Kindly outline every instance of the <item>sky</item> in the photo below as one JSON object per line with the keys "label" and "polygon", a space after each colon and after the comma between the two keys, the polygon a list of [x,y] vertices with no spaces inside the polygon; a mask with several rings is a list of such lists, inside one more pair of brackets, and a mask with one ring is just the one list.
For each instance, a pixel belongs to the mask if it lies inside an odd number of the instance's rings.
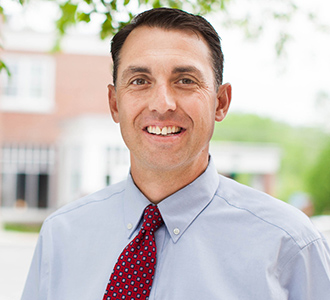
{"label": "sky", "polygon": [[[273,1],[250,0],[246,1],[236,2],[229,8],[228,13],[231,17],[238,17],[249,13],[254,23],[262,21],[265,28],[258,38],[254,39],[245,37],[242,29],[223,26],[223,14],[215,12],[206,17],[217,30],[222,40],[222,46],[225,58],[224,73],[224,81],[232,83],[233,91],[233,97],[230,112],[252,113],[286,122],[292,125],[312,126],[316,125],[330,128],[330,69],[330,30],[326,33],[318,29],[305,18],[304,14],[312,12],[316,14],[318,22],[330,25],[326,17],[330,11],[330,5],[329,1],[316,0],[312,2],[307,0],[298,1],[301,11],[288,23],[284,22],[278,23],[270,20],[264,10],[275,5]],[[51,31],[54,27],[53,21],[57,15],[51,4],[44,0],[41,14],[39,4],[32,2],[29,9],[25,9],[25,17],[21,18],[22,9],[17,5],[8,6],[6,10],[14,16],[12,25],[18,29],[27,24],[35,30],[44,31]],[[280,30],[290,33],[292,37],[286,46],[283,54],[278,58],[274,49]],[[81,27],[84,31],[97,32],[97,19],[93,25]],[[105,41],[105,55],[109,51],[108,41]],[[322,106],[319,99],[324,100]]]}

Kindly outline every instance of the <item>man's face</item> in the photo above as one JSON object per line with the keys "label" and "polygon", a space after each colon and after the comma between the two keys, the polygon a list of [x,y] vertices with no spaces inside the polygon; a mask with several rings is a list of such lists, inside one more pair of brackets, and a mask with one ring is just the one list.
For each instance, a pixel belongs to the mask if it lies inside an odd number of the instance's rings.
{"label": "man's face", "polygon": [[158,28],[152,28],[143,26],[132,31],[126,40],[120,54],[116,89],[109,85],[109,96],[111,112],[115,122],[119,122],[123,138],[131,154],[131,167],[132,175],[135,168],[163,171],[192,166],[206,166],[208,159],[208,146],[213,132],[215,120],[220,121],[225,117],[230,101],[230,85],[223,85],[219,89],[215,89],[215,80],[208,46],[201,37],[192,32],[175,30],[165,30]]}

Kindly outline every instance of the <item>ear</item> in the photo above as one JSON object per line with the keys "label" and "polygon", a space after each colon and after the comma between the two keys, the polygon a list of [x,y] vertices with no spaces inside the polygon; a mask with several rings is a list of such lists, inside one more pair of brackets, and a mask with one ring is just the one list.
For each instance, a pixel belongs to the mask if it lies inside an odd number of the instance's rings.
{"label": "ear", "polygon": [[217,95],[217,103],[215,115],[215,121],[219,122],[223,120],[225,117],[228,111],[231,101],[232,88],[230,84],[231,83],[225,83],[227,84],[220,85]]}
{"label": "ear", "polygon": [[111,84],[109,84],[108,87],[108,97],[109,105],[112,117],[114,121],[114,122],[119,123],[118,105],[117,104],[116,92],[115,87]]}

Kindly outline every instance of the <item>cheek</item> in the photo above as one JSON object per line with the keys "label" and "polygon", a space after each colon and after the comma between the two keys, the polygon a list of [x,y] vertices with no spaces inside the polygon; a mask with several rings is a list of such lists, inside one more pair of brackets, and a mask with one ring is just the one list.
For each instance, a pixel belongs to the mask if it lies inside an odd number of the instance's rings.
{"label": "cheek", "polygon": [[203,93],[200,93],[194,97],[187,98],[183,101],[182,102],[182,106],[188,115],[190,115],[192,119],[199,121],[206,124],[213,123],[215,120],[215,116],[216,100],[215,96],[211,96],[207,93],[205,92],[201,92]]}
{"label": "cheek", "polygon": [[118,105],[119,118],[121,123],[128,123],[134,121],[135,118],[142,112],[143,108],[143,101],[139,98],[128,94],[123,97],[119,98]]}

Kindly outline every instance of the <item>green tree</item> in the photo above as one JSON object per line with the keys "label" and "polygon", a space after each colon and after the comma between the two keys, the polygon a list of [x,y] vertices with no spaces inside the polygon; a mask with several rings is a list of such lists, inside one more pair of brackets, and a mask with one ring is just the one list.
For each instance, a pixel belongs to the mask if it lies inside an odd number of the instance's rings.
{"label": "green tree", "polygon": [[323,150],[320,154],[315,165],[314,165],[309,174],[307,184],[314,203],[315,209],[315,214],[321,214],[330,213],[330,142]]}
{"label": "green tree", "polygon": [[[293,193],[298,191],[309,192],[308,184],[306,182],[310,171],[315,165],[322,149],[330,142],[330,136],[320,129],[304,127],[294,127],[287,124],[272,120],[272,119],[249,114],[229,113],[222,123],[216,123],[213,140],[224,141],[231,141],[274,144],[281,148],[281,165],[279,170],[276,188],[276,196],[286,202]],[[328,180],[330,185],[330,177]]]}

